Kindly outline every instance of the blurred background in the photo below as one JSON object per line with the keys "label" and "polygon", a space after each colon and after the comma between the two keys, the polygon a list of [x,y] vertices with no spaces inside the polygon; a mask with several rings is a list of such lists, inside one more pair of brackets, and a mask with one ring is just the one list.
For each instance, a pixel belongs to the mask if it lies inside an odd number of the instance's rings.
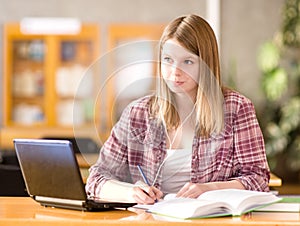
{"label": "blurred background", "polygon": [[[299,190],[300,176],[300,99],[299,95],[300,75],[299,59],[300,33],[300,3],[296,0],[153,0],[58,0],[41,1],[37,0],[0,0],[0,124],[0,147],[2,155],[6,156],[13,151],[13,138],[48,138],[69,139],[76,142],[77,152],[85,152],[96,153],[108,135],[111,128],[125,105],[130,101],[149,92],[152,88],[152,82],[155,71],[156,45],[164,26],[174,18],[184,14],[195,13],[207,19],[215,31],[219,44],[223,80],[225,84],[239,91],[252,100],[257,110],[257,115],[262,127],[266,142],[267,155],[272,172],[280,178],[285,186],[278,187],[280,192],[295,193]],[[92,161],[87,161],[87,167]]]}

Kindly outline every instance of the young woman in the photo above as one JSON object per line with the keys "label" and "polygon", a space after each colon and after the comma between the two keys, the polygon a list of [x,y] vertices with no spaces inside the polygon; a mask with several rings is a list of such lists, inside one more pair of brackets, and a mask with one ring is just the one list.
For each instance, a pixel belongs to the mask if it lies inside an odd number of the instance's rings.
{"label": "young woman", "polygon": [[[254,107],[250,100],[235,91],[222,87],[217,42],[213,31],[207,22],[197,15],[187,15],[175,19],[166,27],[160,41],[159,68],[159,76],[156,91],[154,95],[144,97],[133,102],[125,109],[120,119],[113,129],[110,136],[101,149],[97,163],[91,167],[86,189],[90,196],[149,204],[160,198],[166,193],[177,193],[177,196],[195,198],[205,191],[218,189],[233,188],[263,191],[268,191],[269,169],[266,158],[263,136],[257,120]],[[137,166],[141,167],[150,185],[142,183],[143,179]]]}

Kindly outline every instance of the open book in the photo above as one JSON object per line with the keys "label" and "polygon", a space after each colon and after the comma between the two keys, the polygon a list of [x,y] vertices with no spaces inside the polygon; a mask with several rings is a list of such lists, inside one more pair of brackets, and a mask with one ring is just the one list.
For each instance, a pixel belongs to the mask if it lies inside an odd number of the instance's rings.
{"label": "open book", "polygon": [[261,208],[256,209],[255,211],[266,212],[300,212],[300,196],[298,195],[283,195],[278,197],[282,198],[279,202],[271,204],[272,205],[265,206]]}
{"label": "open book", "polygon": [[196,199],[188,198],[176,198],[174,194],[169,194],[165,196],[164,200],[158,202],[153,205],[147,206],[148,212],[156,214],[172,217],[183,219],[194,218],[201,218],[223,216],[229,215],[236,216],[252,211],[257,208],[271,204],[282,200],[271,193],[252,191],[247,190],[231,189],[223,189],[219,190],[209,191],[202,194]]}

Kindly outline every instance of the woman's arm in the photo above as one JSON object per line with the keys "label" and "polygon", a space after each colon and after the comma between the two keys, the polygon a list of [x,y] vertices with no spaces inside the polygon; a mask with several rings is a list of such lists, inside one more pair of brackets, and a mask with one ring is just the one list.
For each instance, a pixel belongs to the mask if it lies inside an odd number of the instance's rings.
{"label": "woman's arm", "polygon": [[234,167],[237,172],[237,176],[233,179],[239,180],[247,190],[268,191],[269,189],[268,184],[270,176],[269,168],[266,155],[263,135],[256,116],[255,109],[251,101],[245,98],[238,111],[234,126]]}
{"label": "woman's arm", "polygon": [[252,190],[263,191],[268,191],[269,171],[265,150],[263,136],[256,116],[254,107],[250,100],[241,96],[233,95],[228,101],[228,109],[232,112],[231,115],[233,116],[232,123],[233,132],[232,143],[232,161],[228,166],[232,172],[231,176],[218,181],[203,183],[198,183],[194,180],[193,183],[188,183],[178,192],[178,196],[193,197],[197,197],[202,193],[206,191],[219,189],[232,188]]}
{"label": "woman's arm", "polygon": [[130,182],[130,178],[128,166],[128,162],[127,137],[129,125],[129,117],[130,109],[128,106],[124,111],[120,119],[117,124],[113,128],[109,137],[102,147],[99,153],[99,157],[97,161],[89,170],[89,176],[87,180],[86,187],[86,191],[89,196],[96,197],[100,197],[100,195],[103,185],[109,180],[123,181]]}
{"label": "woman's arm", "polygon": [[142,204],[152,204],[163,196],[162,192],[156,188],[152,186],[151,187],[139,181],[135,184],[132,184],[118,181],[114,180],[109,180],[105,182],[105,183],[102,187],[101,191],[100,192],[100,198],[108,200],[117,200],[126,202],[130,202]]}
{"label": "woman's arm", "polygon": [[160,198],[163,194],[155,187],[143,186],[132,184],[137,181],[137,177],[133,169],[137,164],[142,164],[142,148],[143,143],[140,142],[132,131],[138,131],[141,126],[141,122],[145,114],[148,114],[147,101],[148,103],[149,98],[145,98],[140,101],[127,106],[118,122],[114,127],[108,139],[101,148],[98,161],[90,169],[90,173],[87,181],[86,188],[87,194],[92,197],[96,197],[104,199],[113,199],[115,200],[135,202],[147,204],[152,203],[156,199]]}

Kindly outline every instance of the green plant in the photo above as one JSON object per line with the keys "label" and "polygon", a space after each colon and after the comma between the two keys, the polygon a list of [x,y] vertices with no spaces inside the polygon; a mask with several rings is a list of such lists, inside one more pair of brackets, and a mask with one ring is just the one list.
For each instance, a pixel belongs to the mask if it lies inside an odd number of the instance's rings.
{"label": "green plant", "polygon": [[274,35],[273,39],[263,44],[259,50],[258,59],[258,65],[262,73],[262,87],[266,97],[266,108],[262,119],[263,129],[266,141],[266,150],[271,169],[274,171],[284,168],[286,172],[299,174],[300,170],[300,0],[286,0],[283,12],[283,24],[281,29]]}

